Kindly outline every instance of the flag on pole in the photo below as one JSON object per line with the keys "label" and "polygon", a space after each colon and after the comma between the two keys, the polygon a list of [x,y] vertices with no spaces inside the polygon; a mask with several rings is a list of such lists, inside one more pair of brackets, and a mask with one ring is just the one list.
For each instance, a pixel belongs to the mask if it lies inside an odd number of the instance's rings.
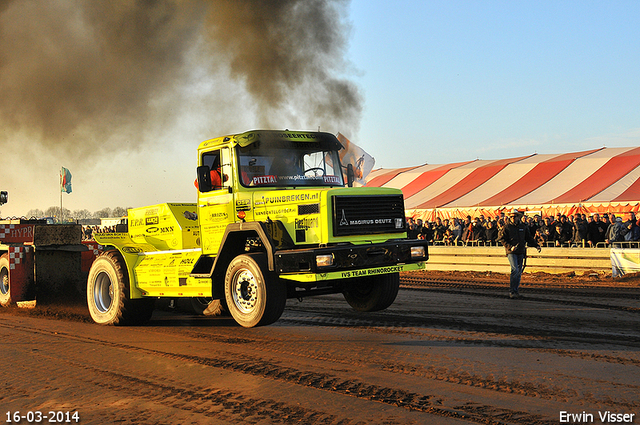
{"label": "flag on pole", "polygon": [[69,170],[64,167],[62,167],[61,172],[61,192],[70,193],[72,192],[72,188],[71,181],[72,176]]}
{"label": "flag on pole", "polygon": [[358,146],[348,140],[345,136],[338,132],[337,137],[341,144],[343,145],[344,149],[340,151],[340,159],[343,166],[347,166],[348,164],[352,164],[354,171],[355,182],[364,186],[366,182],[365,180],[367,176],[373,168],[375,163],[375,159]]}

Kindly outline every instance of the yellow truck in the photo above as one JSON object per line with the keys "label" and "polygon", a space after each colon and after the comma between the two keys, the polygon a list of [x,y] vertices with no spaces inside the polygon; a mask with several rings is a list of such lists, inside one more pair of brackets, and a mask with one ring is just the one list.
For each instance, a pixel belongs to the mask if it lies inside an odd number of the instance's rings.
{"label": "yellow truck", "polygon": [[395,301],[399,286],[399,272],[424,269],[429,253],[425,241],[407,239],[403,197],[400,190],[388,188],[353,187],[353,168],[340,163],[339,151],[344,148],[333,134],[321,132],[257,130],[203,141],[198,148],[197,203],[168,203],[128,210],[127,231],[94,235],[105,251],[92,263],[87,283],[87,297],[89,310],[94,321],[101,324],[136,324],[150,319],[157,298],[189,298],[219,305],[228,311],[239,325],[249,327],[272,324],[282,315],[287,299],[341,292],[353,309],[365,312],[385,309]]}

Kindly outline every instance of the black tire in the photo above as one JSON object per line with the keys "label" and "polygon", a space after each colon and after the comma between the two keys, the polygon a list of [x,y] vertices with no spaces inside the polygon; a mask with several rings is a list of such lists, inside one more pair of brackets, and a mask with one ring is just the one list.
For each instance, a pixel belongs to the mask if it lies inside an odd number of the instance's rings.
{"label": "black tire", "polygon": [[228,315],[228,309],[226,305],[226,300],[213,300],[207,297],[195,297],[191,299],[191,307],[194,313],[198,315],[211,316],[219,316]]}
{"label": "black tire", "polygon": [[7,253],[0,255],[0,305],[4,307],[11,305],[12,303],[10,292],[10,272],[9,255]]}
{"label": "black tire", "polygon": [[260,253],[241,255],[233,259],[229,265],[225,277],[225,296],[229,311],[234,320],[243,327],[251,328],[251,327],[268,325],[278,320],[284,311],[287,295],[286,284],[267,270],[265,255]]}
{"label": "black tire", "polygon": [[88,307],[91,317],[96,323],[104,325],[131,325],[143,323],[149,320],[153,312],[155,299],[130,299],[130,290],[128,274],[124,260],[117,251],[108,251],[99,256],[93,263],[89,273],[87,284],[87,299]]}
{"label": "black tire", "polygon": [[370,312],[383,310],[392,305],[397,296],[399,288],[399,273],[391,273],[393,274],[376,275],[354,279],[343,293],[346,300],[353,309],[363,312]]}

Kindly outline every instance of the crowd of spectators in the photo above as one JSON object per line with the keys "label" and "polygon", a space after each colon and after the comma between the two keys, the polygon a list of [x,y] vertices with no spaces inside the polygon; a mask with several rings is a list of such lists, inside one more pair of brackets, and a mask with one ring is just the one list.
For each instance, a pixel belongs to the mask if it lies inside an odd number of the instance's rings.
{"label": "crowd of spectators", "polygon": [[[607,247],[614,243],[626,243],[640,245],[640,222],[632,212],[618,216],[611,214],[595,214],[588,216],[584,214],[548,216],[543,218],[539,215],[527,216],[523,217],[523,222],[529,226],[531,232],[541,246],[567,247],[571,246],[584,247]],[[474,218],[468,216],[464,219],[442,219],[438,217],[432,222],[424,222],[420,219],[407,218],[408,228],[408,239],[426,239],[434,245],[454,246],[459,245],[486,246],[497,246],[498,232],[510,218],[502,214],[494,218],[487,218],[481,215]]]}

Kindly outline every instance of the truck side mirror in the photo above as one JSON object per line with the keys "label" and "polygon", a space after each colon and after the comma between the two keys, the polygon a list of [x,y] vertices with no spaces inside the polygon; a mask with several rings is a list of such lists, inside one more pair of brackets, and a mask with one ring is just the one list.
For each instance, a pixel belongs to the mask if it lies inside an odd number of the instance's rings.
{"label": "truck side mirror", "polygon": [[353,187],[353,184],[355,179],[355,175],[354,171],[353,166],[352,164],[348,164],[347,167],[347,186],[349,187]]}
{"label": "truck side mirror", "polygon": [[197,179],[199,191],[203,193],[213,190],[211,179],[210,170],[208,166],[205,165],[197,167]]}

